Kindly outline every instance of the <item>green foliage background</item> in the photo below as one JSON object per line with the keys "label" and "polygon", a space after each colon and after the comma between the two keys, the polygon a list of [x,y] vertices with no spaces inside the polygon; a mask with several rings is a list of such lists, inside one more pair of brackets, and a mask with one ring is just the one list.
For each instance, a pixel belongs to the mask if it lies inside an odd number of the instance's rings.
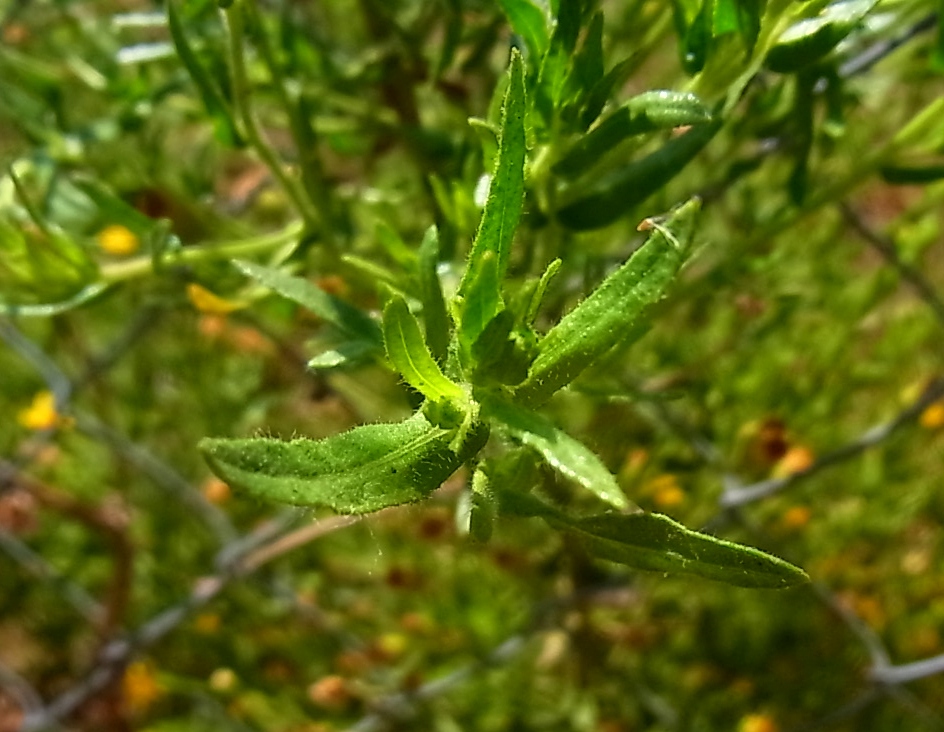
{"label": "green foliage background", "polygon": [[[925,0],[842,3],[724,2],[490,3],[470,0],[237,4],[227,12],[200,0],[173,5],[33,0],[0,5],[0,294],[0,407],[8,418],[0,423],[0,730],[47,721],[25,688],[53,706],[75,687],[88,692],[63,715],[66,728],[97,730],[559,729],[600,730],[939,729],[944,714],[939,673],[883,685],[890,665],[940,658],[944,650],[940,381],[944,116],[940,8]],[[248,258],[289,269],[370,314],[380,310],[379,284],[412,294],[419,245],[430,223],[439,225],[442,282],[455,288],[479,220],[483,174],[492,169],[505,72],[512,44],[523,50],[532,100],[524,212],[512,252],[512,281],[539,275],[552,258],[563,260],[536,325],[549,329],[640,244],[637,224],[696,194],[705,201],[694,255],[641,341],[611,357],[549,403],[544,413],[595,450],[636,504],[788,559],[809,571],[813,585],[780,593],[745,590],[691,578],[641,573],[592,561],[569,540],[528,519],[500,521],[484,546],[455,529],[462,474],[429,501],[349,523],[318,512],[297,513],[222,494],[194,447],[206,435],[328,436],[359,423],[401,420],[419,401],[379,360],[310,372],[304,364],[351,339],[244,277],[229,261]],[[654,88],[696,93],[721,126],[695,157],[633,172],[632,163],[679,147],[672,123],[606,146],[577,177],[554,168],[583,133],[586,109],[567,105],[587,92],[586,77],[565,73],[600,32],[602,72],[613,72],[606,113]],[[30,430],[21,412],[47,388],[64,418],[51,430]],[[787,474],[811,459],[824,461],[761,499],[734,506],[739,488]],[[590,502],[543,467],[538,475],[548,495],[580,511]],[[125,226],[141,244],[130,257],[107,253],[103,230]],[[239,543],[248,534],[266,548],[286,534],[308,540],[268,560]],[[244,21],[246,54],[232,53],[234,19]],[[195,284],[226,300],[202,305]],[[305,536],[313,517],[323,521],[324,535]],[[586,50],[581,74],[598,68]]]}

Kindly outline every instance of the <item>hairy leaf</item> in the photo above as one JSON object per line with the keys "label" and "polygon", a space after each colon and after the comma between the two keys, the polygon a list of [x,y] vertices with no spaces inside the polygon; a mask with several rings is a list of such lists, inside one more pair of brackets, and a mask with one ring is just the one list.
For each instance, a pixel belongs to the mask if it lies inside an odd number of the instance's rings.
{"label": "hairy leaf", "polygon": [[458,431],[441,429],[430,423],[422,413],[400,423],[365,425],[323,440],[298,439],[290,441],[267,438],[239,439],[204,438],[199,446],[213,471],[232,486],[262,500],[289,504],[326,506],[342,513],[364,513],[425,498],[459,467],[483,447],[488,437],[488,428],[482,423],[474,424],[456,450],[451,445]]}
{"label": "hairy leaf", "polygon": [[544,402],[556,391],[572,381],[583,370],[618,343],[626,343],[642,320],[647,309],[663,297],[686,257],[693,234],[696,215],[700,208],[700,200],[694,198],[674,211],[668,219],[654,231],[647,241],[622,267],[612,274],[585,300],[564,317],[540,342],[538,355],[531,368],[527,379],[516,390],[515,397],[521,404],[536,406]]}
{"label": "hairy leaf", "polygon": [[575,482],[609,504],[620,509],[630,508],[630,504],[617,483],[615,478],[595,454],[579,441],[571,437],[540,415],[504,402],[486,402],[487,413],[498,421],[504,430],[516,441],[540,454],[549,466],[566,478]]}

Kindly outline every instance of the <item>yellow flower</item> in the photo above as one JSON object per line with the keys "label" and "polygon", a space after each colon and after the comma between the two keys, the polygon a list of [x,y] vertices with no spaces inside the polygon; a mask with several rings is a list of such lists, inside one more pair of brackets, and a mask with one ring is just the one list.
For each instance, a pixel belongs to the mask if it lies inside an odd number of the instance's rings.
{"label": "yellow flower", "polygon": [[126,227],[119,225],[110,225],[99,232],[97,236],[97,240],[100,247],[105,253],[115,256],[127,256],[136,252],[139,248],[140,242],[137,236]]}
{"label": "yellow flower", "polygon": [[132,713],[141,713],[147,710],[163,693],[163,689],[157,680],[153,666],[145,661],[138,661],[129,665],[124,674],[122,681],[122,688],[125,701]]}
{"label": "yellow flower", "polygon": [[645,492],[649,493],[653,496],[653,500],[657,507],[664,509],[675,507],[681,505],[686,499],[686,495],[683,489],[679,485],[676,476],[671,474],[662,474],[649,481],[644,488]]}
{"label": "yellow flower", "polygon": [[930,405],[921,413],[919,421],[922,427],[930,430],[937,429],[944,427],[944,400],[938,400]]}
{"label": "yellow flower", "polygon": [[762,714],[751,714],[742,718],[738,727],[738,732],[778,732],[778,726],[770,716]]}
{"label": "yellow flower", "polygon": [[30,406],[20,410],[16,419],[23,428],[40,431],[52,429],[62,424],[62,417],[57,413],[54,395],[49,391],[40,391],[34,397]]}
{"label": "yellow flower", "polygon": [[196,309],[202,312],[217,315],[223,315],[238,309],[245,307],[243,303],[227,300],[215,294],[197,283],[189,283],[187,286],[187,296]]}

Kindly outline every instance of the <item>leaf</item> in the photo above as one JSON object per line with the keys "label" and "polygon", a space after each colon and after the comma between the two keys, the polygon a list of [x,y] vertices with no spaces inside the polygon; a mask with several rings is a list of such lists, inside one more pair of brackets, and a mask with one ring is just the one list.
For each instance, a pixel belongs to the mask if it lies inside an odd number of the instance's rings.
{"label": "leaf", "polygon": [[438,273],[439,253],[439,242],[438,231],[435,226],[430,226],[424,235],[418,254],[420,299],[423,304],[423,316],[425,327],[426,342],[433,357],[439,365],[443,365],[447,359],[450,334],[450,323]]}
{"label": "leaf", "polygon": [[628,79],[638,63],[636,57],[630,57],[618,63],[600,80],[590,90],[580,116],[581,128],[585,130],[597,119],[604,108],[606,103],[615,90],[620,89]]}
{"label": "leaf", "polygon": [[241,260],[234,260],[233,265],[247,276],[252,278],[286,298],[300,305],[353,338],[374,343],[379,350],[383,344],[381,330],[375,321],[362,311],[327,293],[306,279],[288,274],[280,270]]}
{"label": "leaf", "polygon": [[524,192],[524,167],[526,148],[524,121],[526,106],[523,67],[520,54],[513,50],[509,72],[509,84],[503,101],[501,131],[498,155],[481,221],[473,243],[467,266],[458,290],[459,296],[463,295],[479,274],[485,254],[491,252],[496,258],[497,273],[499,282],[508,268],[513,237],[521,214]]}
{"label": "leaf", "polygon": [[536,318],[547,291],[550,285],[560,270],[562,265],[562,260],[558,259],[554,259],[549,263],[541,277],[535,284],[528,297],[523,320],[528,325],[532,325]]}
{"label": "leaf", "polygon": [[439,366],[428,351],[418,323],[401,296],[391,296],[384,309],[383,316],[383,334],[385,347],[389,358],[406,382],[431,401],[448,401],[459,402],[465,399],[465,394],[461,387],[449,380],[442,372]]}
{"label": "leaf", "polygon": [[609,504],[619,509],[627,509],[631,505],[617,483],[615,478],[595,454],[579,441],[571,437],[538,414],[502,401],[494,400],[485,403],[486,412],[500,423],[503,429],[516,441],[540,454],[549,466],[566,478],[575,482]]}
{"label": "leaf", "polygon": [[944,179],[944,162],[939,164],[917,165],[885,165],[880,170],[880,174],[885,181],[894,185],[923,185]]}
{"label": "leaf", "polygon": [[565,226],[574,230],[590,230],[604,227],[629,212],[665,185],[686,167],[714,136],[721,126],[721,121],[699,125],[677,138],[671,140],[658,150],[643,158],[633,162],[604,176],[583,196],[561,208],[557,213],[557,219]]}
{"label": "leaf", "polygon": [[367,425],[321,440],[300,439],[285,441],[270,438],[236,439],[205,438],[198,446],[215,474],[234,487],[262,500],[288,504],[325,506],[342,513],[365,513],[392,506],[424,499],[461,465],[483,447],[488,437],[488,427],[478,422],[469,431],[458,450],[449,447],[457,430],[445,430],[432,425],[421,412],[400,423]]}
{"label": "leaf", "polygon": [[500,280],[498,271],[497,256],[491,252],[486,252],[476,273],[475,278],[471,280],[464,294],[455,296],[454,305],[459,324],[458,333],[460,352],[467,360],[472,347],[489,323],[501,310]]}
{"label": "leaf", "polygon": [[784,589],[808,582],[809,578],[803,570],[779,558],[754,548],[734,543],[692,530],[664,515],[652,513],[620,514],[604,514],[579,518],[569,516],[534,496],[519,492],[502,491],[499,495],[500,505],[504,511],[518,515],[540,517],[553,527],[571,534],[583,545],[587,552],[598,558],[649,571],[689,574],[742,587],[765,589]]}
{"label": "leaf", "polygon": [[533,59],[538,60],[543,57],[548,47],[548,21],[543,11],[536,5],[528,0],[498,0],[500,5],[515,33],[522,37]]}
{"label": "leaf", "polygon": [[816,17],[804,19],[789,27],[780,37],[775,45],[768,52],[765,63],[768,68],[778,73],[789,73],[797,71],[816,63],[834,48],[855,29],[876,4],[878,0],[844,0],[826,6]]}
{"label": "leaf", "polygon": [[378,353],[377,344],[371,341],[355,340],[348,340],[332,348],[324,351],[309,360],[306,367],[311,371],[336,369],[353,368],[373,362]]}
{"label": "leaf", "polygon": [[640,326],[648,309],[662,298],[687,256],[700,203],[699,199],[692,199],[674,211],[624,265],[611,275],[586,299],[564,317],[539,343],[539,353],[530,370],[528,377],[515,391],[515,398],[520,404],[531,407],[540,405],[559,389],[569,383],[591,364],[618,343],[627,343]]}
{"label": "leaf", "polygon": [[570,147],[552,169],[556,174],[571,178],[576,177],[611,153],[614,147],[629,137],[668,128],[711,122],[711,112],[695,94],[661,90],[647,92],[631,99],[617,109],[592,130]]}
{"label": "leaf", "polygon": [[723,540],[691,530],[662,514],[642,513],[629,515],[608,514],[569,521],[563,528],[574,534],[591,554],[599,558],[645,570],[689,574],[742,587],[772,589],[783,589],[810,581],[806,573],[788,562],[754,548]]}

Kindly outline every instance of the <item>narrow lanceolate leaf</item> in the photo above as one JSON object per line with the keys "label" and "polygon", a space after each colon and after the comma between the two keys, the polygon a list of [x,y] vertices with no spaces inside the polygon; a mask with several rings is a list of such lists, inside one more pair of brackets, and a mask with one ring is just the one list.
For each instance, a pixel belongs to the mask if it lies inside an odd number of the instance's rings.
{"label": "narrow lanceolate leaf", "polygon": [[513,50],[509,69],[510,81],[503,101],[498,155],[481,221],[473,243],[466,270],[457,293],[462,296],[476,277],[486,252],[491,252],[496,256],[499,279],[504,275],[509,265],[512,241],[521,213],[524,191],[524,167],[526,148],[524,121],[526,106],[523,65],[520,54]]}
{"label": "narrow lanceolate leaf", "polygon": [[794,72],[814,64],[827,54],[855,29],[876,4],[878,0],[847,0],[828,5],[817,16],[802,20],[787,29],[768,53],[765,63],[771,70],[782,73]]}
{"label": "narrow lanceolate leaf", "polygon": [[361,310],[327,293],[306,279],[288,274],[280,270],[246,261],[237,260],[233,263],[240,271],[281,295],[304,307],[323,320],[330,323],[352,338],[374,343],[378,348],[382,348],[382,338],[380,328],[377,323]]}
{"label": "narrow lanceolate leaf", "polygon": [[541,404],[559,389],[568,384],[597,359],[618,343],[626,344],[629,336],[639,332],[639,326],[643,324],[647,309],[662,298],[685,260],[693,233],[696,215],[700,208],[700,200],[694,198],[674,211],[664,223],[659,225],[646,242],[622,267],[612,274],[586,299],[564,317],[539,343],[539,351],[526,379],[515,392],[515,399],[521,404],[533,407]]}
{"label": "narrow lanceolate leaf", "polygon": [[434,359],[441,365],[445,363],[447,357],[450,334],[450,327],[447,310],[438,274],[439,252],[438,230],[434,225],[427,229],[418,252],[419,282],[420,298],[423,304],[423,317],[425,326],[426,342]]}
{"label": "narrow lanceolate leaf", "polygon": [[664,515],[651,513],[621,514],[605,514],[580,518],[570,516],[532,495],[526,493],[503,491],[499,497],[502,509],[510,513],[543,518],[549,525],[573,535],[590,554],[598,558],[645,570],[669,573],[684,573],[748,588],[782,589],[808,582],[809,578],[803,570],[779,558],[754,548],[734,543],[692,530]]}
{"label": "narrow lanceolate leaf", "polygon": [[389,359],[405,381],[431,401],[461,401],[464,397],[464,391],[444,375],[428,350],[418,323],[402,297],[395,295],[388,302],[383,313],[383,333],[385,346]]}
{"label": "narrow lanceolate leaf", "polygon": [[571,178],[576,177],[600,161],[617,145],[629,137],[668,128],[705,123],[711,121],[711,112],[695,94],[661,90],[646,92],[629,100],[573,145],[553,167],[554,173]]}
{"label": "narrow lanceolate leaf", "polygon": [[568,228],[576,230],[590,230],[604,227],[632,211],[635,207],[664,186],[685,168],[706,145],[720,128],[720,120],[710,123],[696,126],[681,136],[671,140],[662,147],[644,158],[637,160],[602,177],[585,193],[581,190],[579,197],[561,208],[556,215],[558,221]]}
{"label": "narrow lanceolate leaf", "polygon": [[489,434],[485,424],[474,424],[457,450],[450,447],[457,431],[441,429],[431,424],[421,412],[402,423],[360,426],[344,433],[321,440],[299,439],[288,441],[267,438],[245,439],[204,439],[199,445],[212,470],[233,487],[261,500],[298,505],[326,506],[342,513],[365,513],[425,498],[459,467],[483,447]]}
{"label": "narrow lanceolate leaf", "polygon": [[664,515],[651,513],[628,515],[609,514],[568,521],[562,528],[575,535],[593,556],[644,570],[690,574],[738,586],[754,588],[782,589],[807,582],[809,577],[802,570],[783,560],[754,548],[738,544],[693,531]]}
{"label": "narrow lanceolate leaf", "polygon": [[630,503],[623,493],[614,477],[595,454],[579,441],[571,437],[540,415],[505,402],[485,403],[486,410],[514,440],[540,454],[549,466],[566,478],[575,482],[609,504],[620,509],[630,508]]}

